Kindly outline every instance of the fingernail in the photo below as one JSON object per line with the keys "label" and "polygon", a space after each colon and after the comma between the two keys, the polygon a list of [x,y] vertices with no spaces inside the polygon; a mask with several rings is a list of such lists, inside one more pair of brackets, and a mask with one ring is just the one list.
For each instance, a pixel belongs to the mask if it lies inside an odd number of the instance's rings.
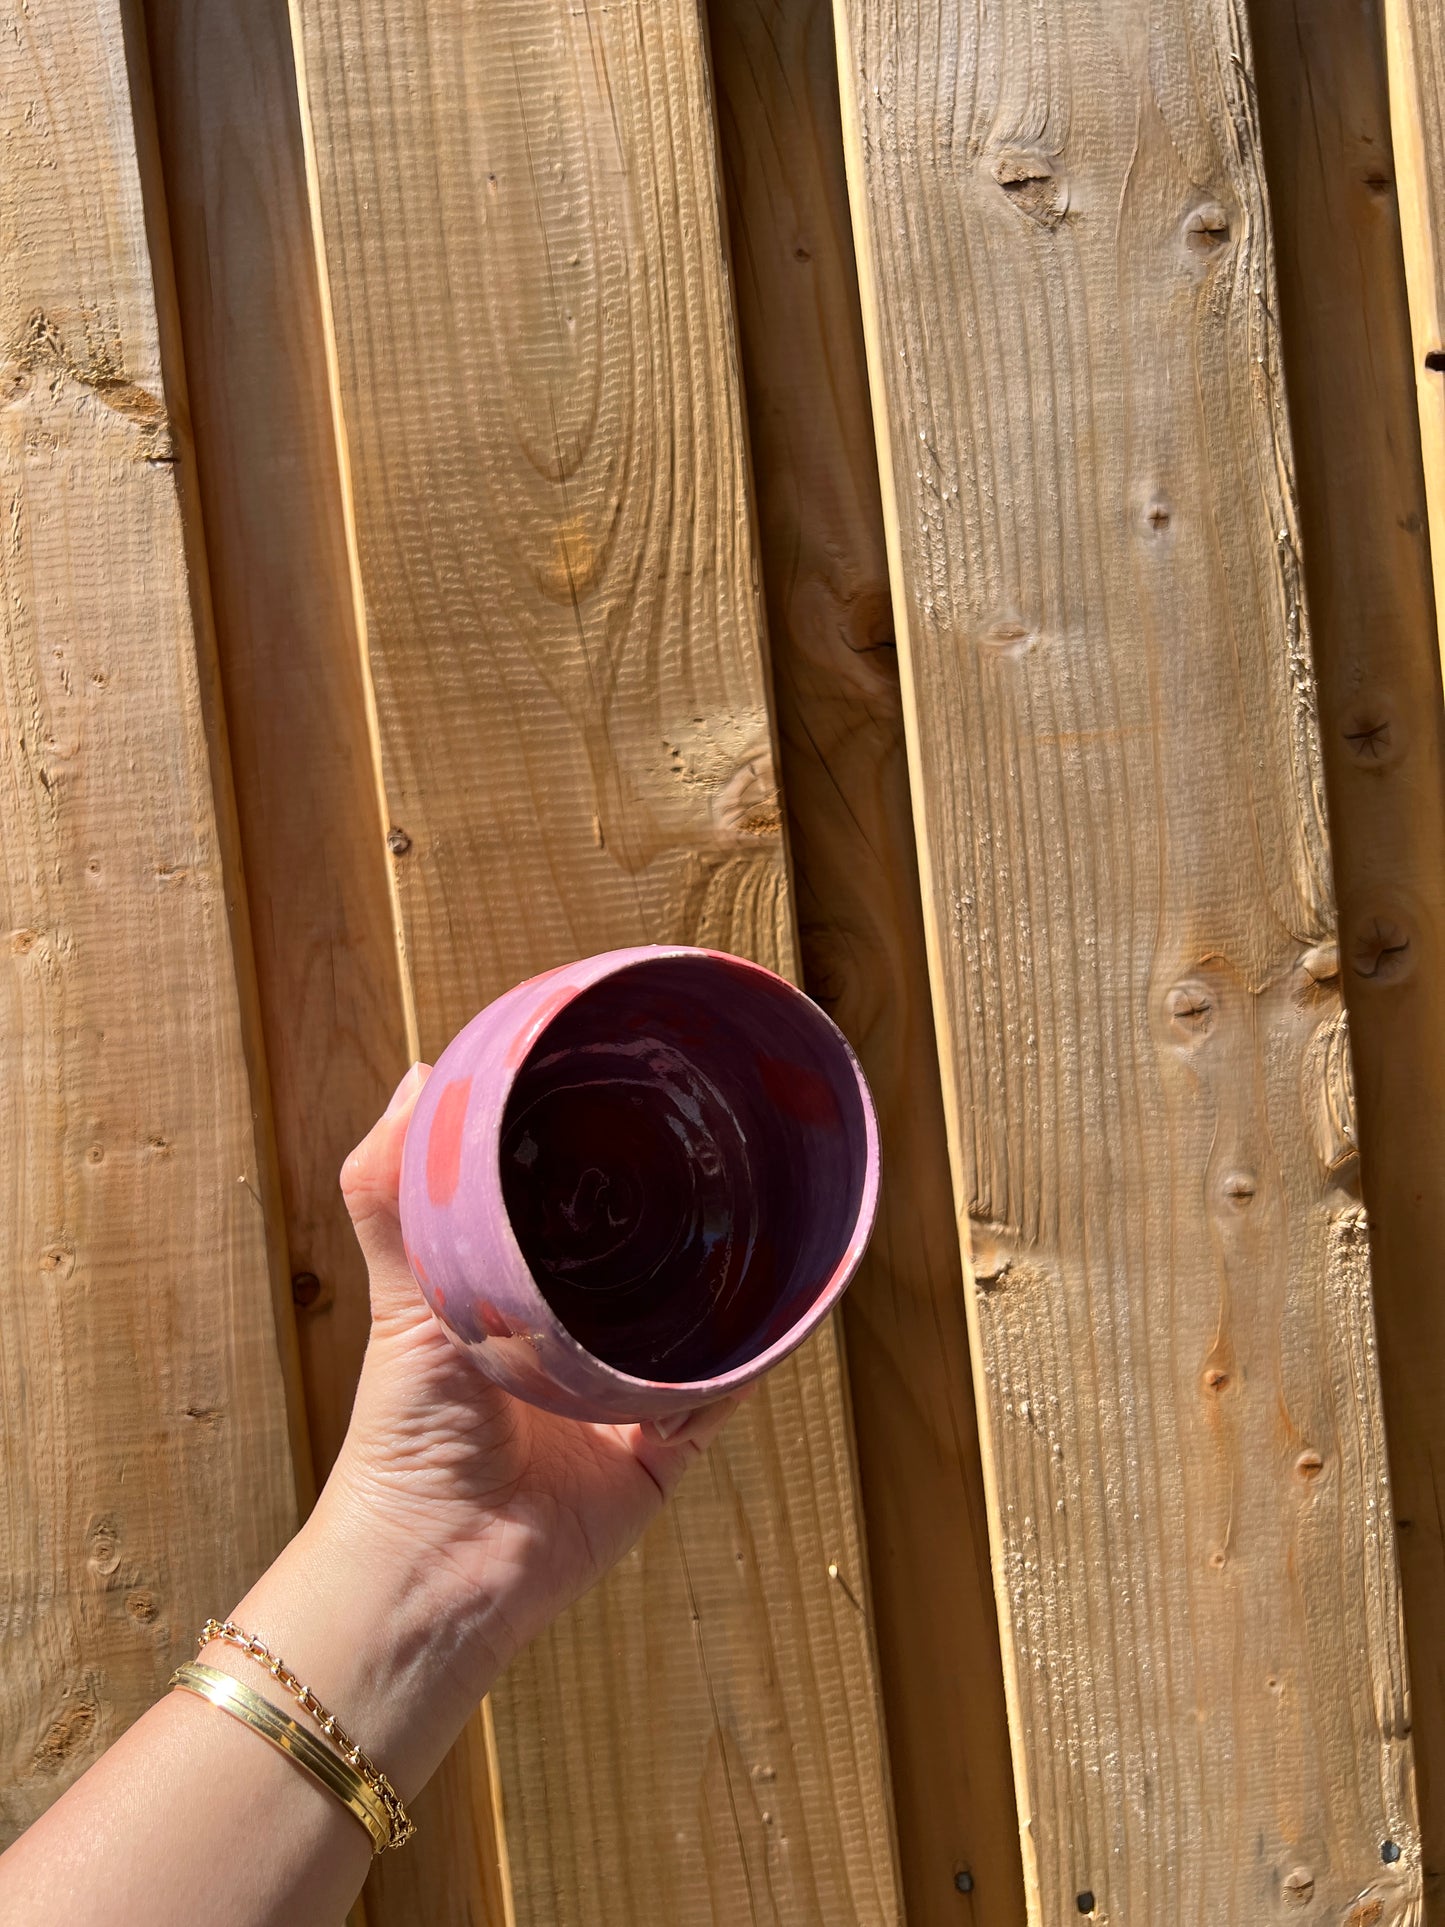
{"label": "fingernail", "polygon": [[402,1106],[416,1081],[420,1070],[420,1060],[411,1066],[398,1085],[386,1109],[385,1116],[390,1117]]}
{"label": "fingernail", "polygon": [[652,1430],[661,1441],[665,1442],[683,1428],[694,1415],[691,1411],[684,1412],[650,1420]]}

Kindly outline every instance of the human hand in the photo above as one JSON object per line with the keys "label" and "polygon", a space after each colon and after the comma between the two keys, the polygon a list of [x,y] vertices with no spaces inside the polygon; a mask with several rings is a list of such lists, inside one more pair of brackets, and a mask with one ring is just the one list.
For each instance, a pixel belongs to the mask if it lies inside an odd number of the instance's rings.
{"label": "human hand", "polygon": [[[384,1769],[406,1803],[413,1801],[498,1675],[522,1646],[631,1546],[735,1406],[734,1399],[695,1414],[664,1439],[654,1425],[580,1425],[517,1403],[453,1348],[422,1299],[403,1256],[397,1202],[404,1136],[428,1069],[416,1065],[343,1171],[343,1189],[370,1272],[373,1324],[350,1429],[330,1479],[305,1523],[227,1616],[288,1666]],[[370,1835],[329,1791],[228,1719],[185,1692],[164,1695],[4,1858],[0,1916],[229,1923],[337,1919],[360,1889],[371,1855]],[[291,1708],[254,1653],[217,1638],[204,1647],[205,1663]]]}
{"label": "human hand", "polygon": [[589,1424],[561,1418],[518,1401],[483,1375],[451,1345],[420,1294],[403,1252],[397,1201],[405,1130],[430,1068],[417,1064],[403,1080],[384,1115],[344,1164],[341,1186],[371,1275],[372,1331],[348,1435],[326,1498],[361,1513],[375,1542],[407,1561],[423,1555],[433,1607],[474,1650],[478,1676],[498,1671],[556,1615],[610,1568],[638,1538],[688,1468],[715,1438],[739,1401],[732,1398],[693,1413],[666,1434],[655,1424]]}

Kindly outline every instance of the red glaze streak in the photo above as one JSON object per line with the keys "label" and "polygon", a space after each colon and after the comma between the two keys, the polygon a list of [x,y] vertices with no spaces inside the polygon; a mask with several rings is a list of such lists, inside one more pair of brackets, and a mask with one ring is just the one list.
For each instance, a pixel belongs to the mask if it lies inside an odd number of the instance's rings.
{"label": "red glaze streak", "polygon": [[570,981],[559,986],[538,1009],[525,1029],[514,1038],[506,1053],[505,1067],[510,1070],[516,1069],[532,1049],[542,1032],[558,1013],[577,995],[578,987]]}
{"label": "red glaze streak", "polygon": [[451,1204],[459,1184],[462,1134],[473,1080],[469,1076],[450,1081],[442,1092],[433,1116],[428,1142],[426,1169],[428,1198],[435,1207]]}
{"label": "red glaze streak", "polygon": [[762,1085],[769,1102],[781,1113],[807,1125],[823,1127],[837,1125],[839,1116],[837,1099],[826,1078],[806,1066],[766,1056],[758,1056],[757,1067]]}

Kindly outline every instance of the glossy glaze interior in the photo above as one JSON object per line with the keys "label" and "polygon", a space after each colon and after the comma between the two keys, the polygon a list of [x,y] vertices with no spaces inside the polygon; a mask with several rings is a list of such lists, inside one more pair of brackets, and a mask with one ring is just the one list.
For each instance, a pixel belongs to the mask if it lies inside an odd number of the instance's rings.
{"label": "glossy glaze interior", "polygon": [[503,1116],[500,1155],[505,1208],[529,1269],[558,1319],[591,1354],[634,1376],[670,1383],[712,1378],[741,1364],[785,1336],[825,1292],[855,1230],[866,1177],[867,1145],[863,1107],[848,1059],[821,1013],[769,978],[715,958],[669,957],[623,969],[582,993],[547,1027],[519,1071]]}

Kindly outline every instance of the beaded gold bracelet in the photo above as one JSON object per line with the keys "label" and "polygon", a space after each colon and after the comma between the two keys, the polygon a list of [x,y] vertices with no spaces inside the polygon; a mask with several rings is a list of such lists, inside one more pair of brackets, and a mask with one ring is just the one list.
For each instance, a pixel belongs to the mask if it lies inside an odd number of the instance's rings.
{"label": "beaded gold bracelet", "polygon": [[264,1642],[229,1621],[208,1620],[199,1633],[197,1656],[214,1640],[230,1644],[261,1664],[316,1721],[322,1733],[336,1746],[342,1759],[360,1776],[382,1807],[388,1821],[389,1837],[376,1849],[400,1848],[414,1836],[416,1830],[392,1782],[346,1732],[337,1719]]}

